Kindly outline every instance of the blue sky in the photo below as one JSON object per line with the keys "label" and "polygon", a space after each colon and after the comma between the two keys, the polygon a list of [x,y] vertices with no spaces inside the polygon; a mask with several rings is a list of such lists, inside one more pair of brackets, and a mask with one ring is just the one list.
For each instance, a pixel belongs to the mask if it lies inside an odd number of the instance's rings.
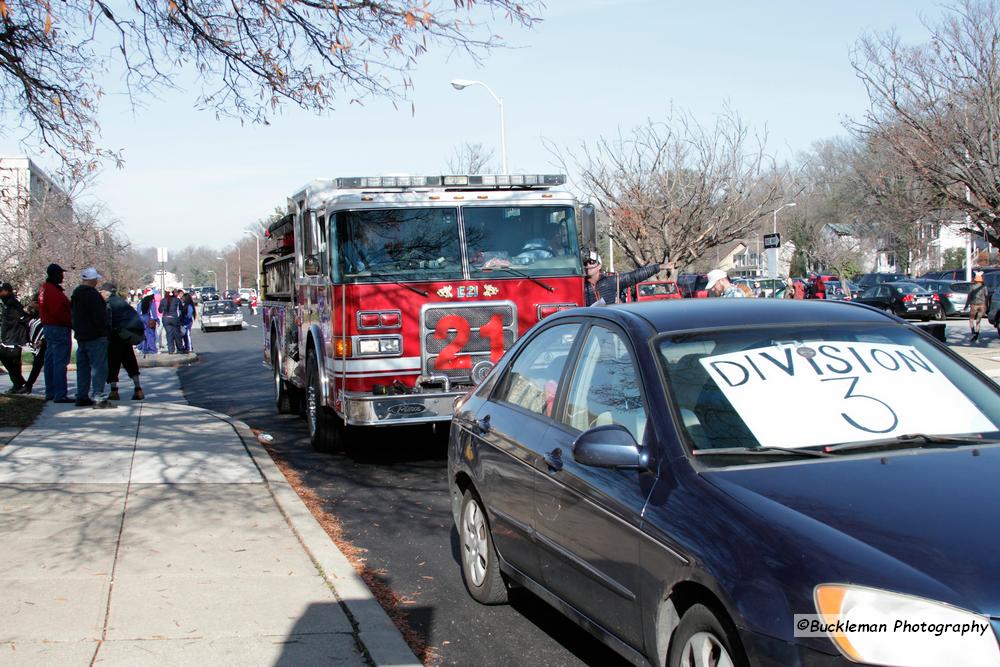
{"label": "blue sky", "polygon": [[[120,95],[106,97],[100,118],[105,146],[124,150],[125,169],[106,168],[96,181],[91,195],[105,202],[135,245],[179,248],[189,245],[220,247],[239,238],[243,228],[285,203],[285,197],[311,178],[390,173],[441,174],[456,147],[465,141],[496,149],[499,135],[497,105],[482,87],[453,91],[448,82],[457,77],[483,80],[505,101],[509,166],[512,172],[552,172],[556,162],[546,145],[571,148],[663,116],[672,104],[708,125],[727,103],[757,130],[767,129],[769,149],[781,159],[790,159],[816,141],[844,134],[843,119],[862,114],[867,96],[850,67],[850,49],[864,31],[896,28],[907,41],[923,41],[926,34],[919,17],[937,18],[941,5],[919,0],[855,0],[678,2],[673,0],[550,0],[537,27],[531,31],[502,25],[496,29],[518,48],[495,51],[480,68],[464,58],[433,50],[421,59],[413,76],[415,115],[406,103],[396,110],[386,101],[371,101],[364,107],[344,104],[325,117],[286,107],[268,126],[244,125],[195,108],[195,91],[167,91],[134,112]],[[0,137],[0,153],[21,152],[10,137]]]}

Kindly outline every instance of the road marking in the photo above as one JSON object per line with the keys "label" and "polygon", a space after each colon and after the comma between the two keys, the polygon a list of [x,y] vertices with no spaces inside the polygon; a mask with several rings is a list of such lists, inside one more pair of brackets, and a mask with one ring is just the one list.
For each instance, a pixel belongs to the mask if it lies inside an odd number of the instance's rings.
{"label": "road marking", "polygon": [[253,328],[259,328],[258,325],[251,325],[253,324],[249,325]]}

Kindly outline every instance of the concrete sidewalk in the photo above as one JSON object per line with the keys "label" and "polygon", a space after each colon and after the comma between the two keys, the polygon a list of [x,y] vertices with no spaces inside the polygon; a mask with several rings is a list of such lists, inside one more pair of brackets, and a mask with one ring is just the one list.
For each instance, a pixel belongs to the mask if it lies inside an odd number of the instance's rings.
{"label": "concrete sidewalk", "polygon": [[118,409],[102,411],[48,403],[39,419],[0,449],[0,588],[0,665],[153,665],[178,664],[259,665],[414,665],[419,664],[371,593],[309,512],[244,423],[184,404],[173,369],[150,369],[143,372],[144,388],[153,399],[142,402],[122,401]]}

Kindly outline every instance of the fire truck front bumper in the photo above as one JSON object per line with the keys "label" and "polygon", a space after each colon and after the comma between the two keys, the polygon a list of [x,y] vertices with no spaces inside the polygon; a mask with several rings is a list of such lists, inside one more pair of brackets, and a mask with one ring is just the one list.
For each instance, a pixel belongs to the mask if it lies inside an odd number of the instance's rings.
{"label": "fire truck front bumper", "polygon": [[348,424],[352,425],[385,426],[451,421],[455,399],[462,396],[465,392],[450,392],[376,396],[370,394],[350,392],[344,395],[341,408]]}

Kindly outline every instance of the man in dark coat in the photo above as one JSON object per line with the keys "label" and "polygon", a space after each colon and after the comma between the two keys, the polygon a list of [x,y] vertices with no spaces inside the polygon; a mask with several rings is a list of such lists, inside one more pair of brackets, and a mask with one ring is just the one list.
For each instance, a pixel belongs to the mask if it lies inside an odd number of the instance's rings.
{"label": "man in dark coat", "polygon": [[[77,354],[77,388],[75,405],[80,406],[91,406],[100,409],[117,407],[108,401],[106,386],[108,370],[107,360],[108,348],[108,336],[110,328],[110,315],[107,305],[96,286],[102,277],[94,268],[87,268],[81,274],[81,283],[74,291],[71,297],[71,305],[73,328],[78,343]],[[94,399],[89,398],[92,387]]]}
{"label": "man in dark coat", "polygon": [[661,271],[666,271],[669,278],[672,268],[666,264],[651,264],[626,273],[605,273],[601,271],[602,262],[600,255],[595,251],[591,250],[583,252],[583,260],[585,275],[585,305],[589,306],[599,302],[607,305],[618,303],[621,290],[637,284],[655,275]]}
{"label": "man in dark coat", "polygon": [[108,376],[107,381],[110,387],[109,400],[120,400],[118,385],[119,372],[123,365],[134,385],[132,400],[144,400],[144,394],[139,381],[140,373],[133,346],[144,339],[145,327],[135,309],[123,298],[118,293],[118,288],[114,283],[106,282],[100,288],[111,312],[111,329],[108,339]]}
{"label": "man in dark coat", "polygon": [[27,341],[27,325],[28,317],[24,309],[14,294],[13,287],[8,283],[1,283],[0,288],[0,362],[9,374],[13,385],[6,393],[22,393],[26,383],[21,370],[21,357],[22,347]]}
{"label": "man in dark coat", "polygon": [[176,292],[169,292],[161,301],[158,309],[161,316],[161,322],[166,331],[169,354],[181,353],[184,349],[181,331],[183,304]]}

